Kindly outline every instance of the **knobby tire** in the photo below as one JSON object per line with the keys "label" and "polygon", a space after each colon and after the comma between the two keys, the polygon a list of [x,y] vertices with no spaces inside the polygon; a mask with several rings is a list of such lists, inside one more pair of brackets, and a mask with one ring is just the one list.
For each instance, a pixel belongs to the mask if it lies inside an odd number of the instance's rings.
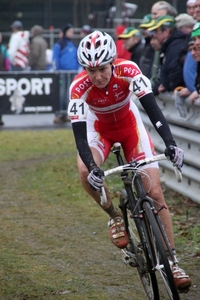
{"label": "knobby tire", "polygon": [[[127,220],[128,226],[127,230],[130,238],[131,250],[128,247],[127,250],[133,252],[135,255],[137,264],[133,266],[136,267],[139,277],[148,300],[160,300],[159,296],[158,287],[156,276],[154,271],[151,271],[151,265],[149,257],[147,253],[146,254],[143,247],[143,243],[142,243],[138,233],[138,229],[136,227],[134,219],[130,216],[134,214],[130,210],[126,208],[126,212],[122,212],[125,220],[126,218]],[[125,190],[121,191],[120,203],[127,200],[127,194]]]}
{"label": "knobby tire", "polygon": [[[171,300],[180,300],[179,294],[176,288],[172,272],[166,252],[164,248],[163,241],[161,237],[161,235],[160,230],[156,221],[155,216],[148,202],[144,202],[143,207],[145,211],[144,215],[145,217],[143,221],[144,223],[145,221],[148,228],[149,235],[151,242],[151,246],[154,254],[155,266],[157,265],[158,266],[157,272],[159,272],[167,290],[169,296]],[[160,268],[158,268],[162,265],[164,267]]]}

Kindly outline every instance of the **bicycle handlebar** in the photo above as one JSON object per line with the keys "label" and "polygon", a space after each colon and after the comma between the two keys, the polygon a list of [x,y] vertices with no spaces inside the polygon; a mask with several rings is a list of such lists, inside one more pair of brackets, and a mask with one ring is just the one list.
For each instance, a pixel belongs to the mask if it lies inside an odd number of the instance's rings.
{"label": "bicycle handlebar", "polygon": [[[156,161],[167,160],[167,157],[164,155],[166,154],[160,154],[152,157],[148,157],[144,159],[127,164],[123,165],[104,171],[104,174],[106,178],[107,176],[115,173],[119,173],[125,171],[131,171],[139,169],[140,167],[151,163]],[[102,206],[106,204],[107,203],[107,199],[104,186],[103,188],[102,186],[100,193],[101,203]],[[182,172],[175,166],[174,165],[174,170],[176,177],[177,181],[180,182],[182,181]]]}

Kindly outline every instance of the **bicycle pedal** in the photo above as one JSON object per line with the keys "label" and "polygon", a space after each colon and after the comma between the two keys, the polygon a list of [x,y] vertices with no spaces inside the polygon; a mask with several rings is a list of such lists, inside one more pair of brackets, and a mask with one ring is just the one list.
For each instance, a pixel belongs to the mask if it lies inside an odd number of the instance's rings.
{"label": "bicycle pedal", "polygon": [[178,292],[183,294],[184,292],[185,294],[189,292],[190,289],[188,288],[186,289],[178,289]]}

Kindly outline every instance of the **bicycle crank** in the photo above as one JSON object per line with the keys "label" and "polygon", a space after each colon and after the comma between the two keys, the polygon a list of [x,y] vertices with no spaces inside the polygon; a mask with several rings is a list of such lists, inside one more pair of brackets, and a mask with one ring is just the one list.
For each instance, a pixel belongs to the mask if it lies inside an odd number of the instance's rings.
{"label": "bicycle crank", "polygon": [[121,249],[122,253],[123,253],[122,256],[123,261],[126,265],[130,265],[132,267],[137,267],[138,265],[137,259],[135,255],[136,254],[134,254],[131,252],[127,250]]}

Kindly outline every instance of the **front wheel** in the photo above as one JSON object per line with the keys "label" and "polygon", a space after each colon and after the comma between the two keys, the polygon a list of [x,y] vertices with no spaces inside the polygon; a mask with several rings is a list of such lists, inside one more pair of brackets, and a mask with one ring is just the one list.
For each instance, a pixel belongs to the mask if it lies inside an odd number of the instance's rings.
{"label": "front wheel", "polygon": [[[144,226],[148,229],[149,242],[151,246],[152,253],[153,255],[152,260],[154,260],[154,267],[156,271],[160,274],[160,278],[162,282],[163,282],[166,289],[171,300],[180,300],[179,294],[176,288],[172,272],[166,252],[164,248],[160,230],[157,223],[153,212],[148,202],[143,203],[144,213],[144,218],[143,222],[145,222]],[[160,282],[159,285],[160,287]]]}
{"label": "front wheel", "polygon": [[144,289],[147,299],[152,300],[154,299],[159,300],[159,297],[157,281],[155,274],[152,270],[149,258],[147,254],[144,250],[143,245],[140,239],[139,234],[134,221],[133,216],[128,206],[127,199],[127,195],[126,190],[122,190],[120,196],[120,204],[119,206],[122,212],[125,223],[130,240],[130,242],[127,247],[125,251],[128,263],[131,267],[136,267],[139,277]]}

